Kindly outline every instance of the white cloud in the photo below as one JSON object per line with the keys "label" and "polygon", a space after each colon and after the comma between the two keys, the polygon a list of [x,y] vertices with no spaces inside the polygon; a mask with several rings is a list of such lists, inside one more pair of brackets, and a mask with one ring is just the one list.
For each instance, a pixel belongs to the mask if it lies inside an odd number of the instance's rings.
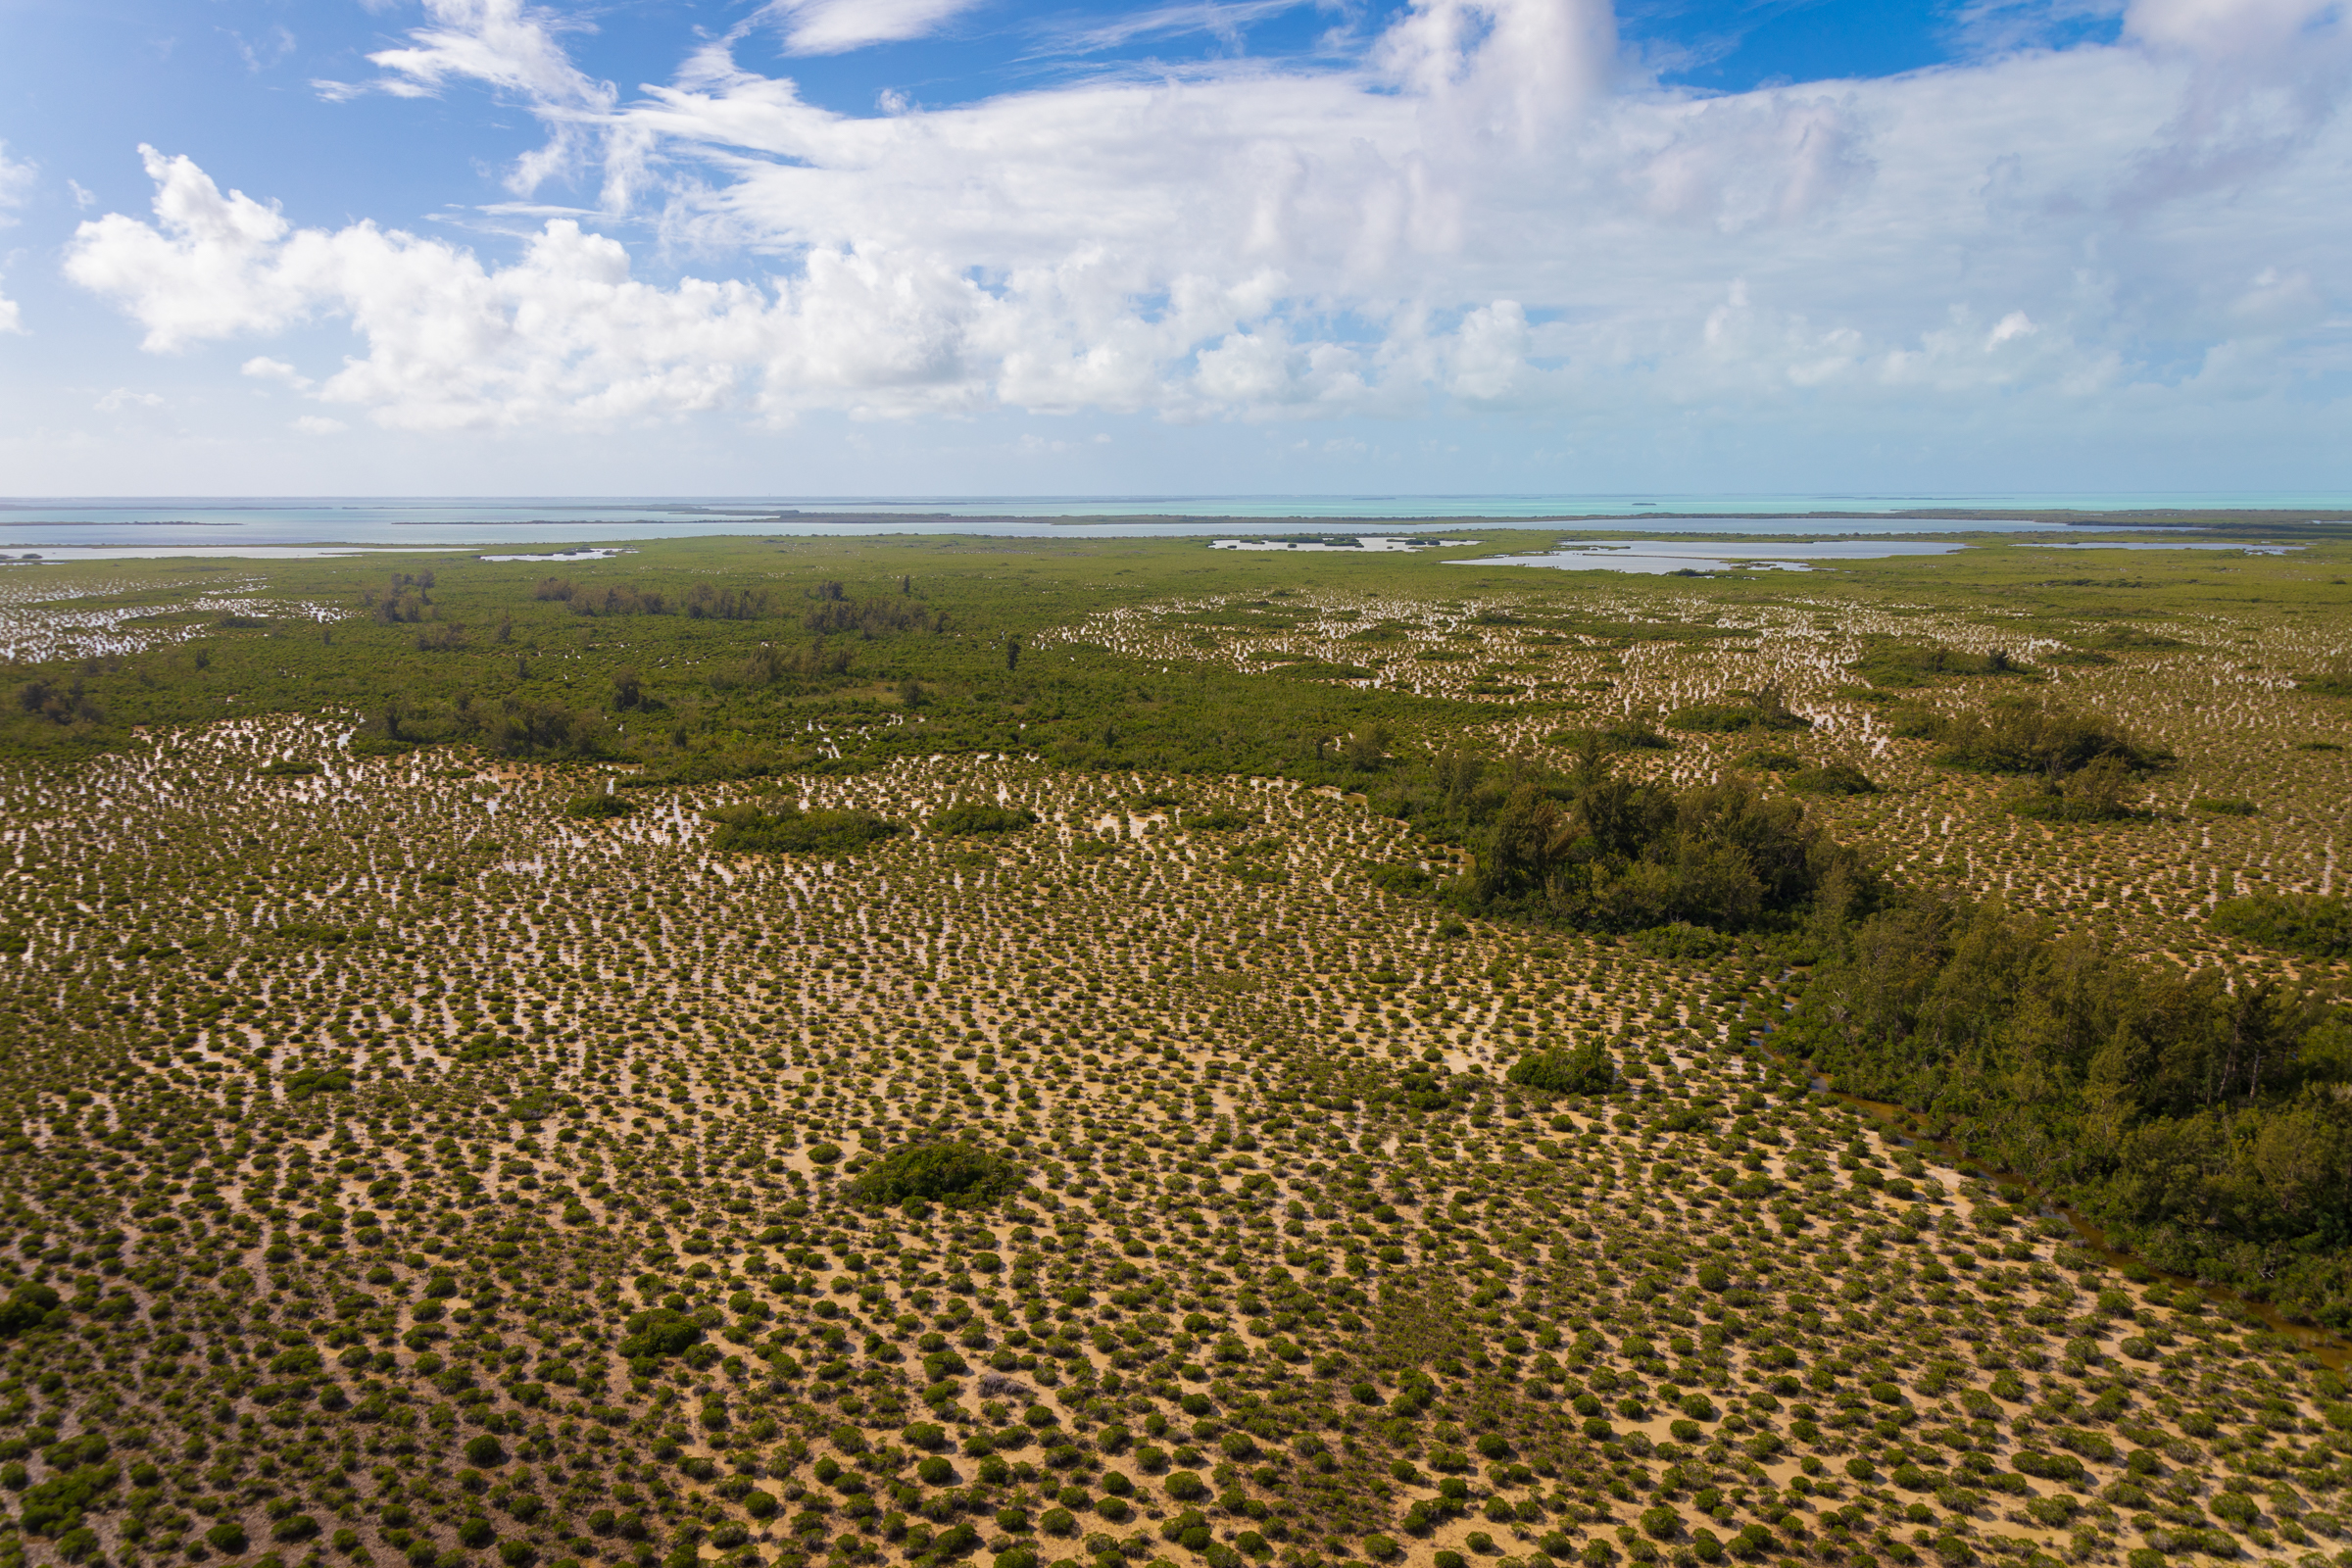
{"label": "white cloud", "polygon": [[166,400],[158,394],[132,391],[126,388],[118,387],[101,397],[93,406],[96,412],[112,415],[135,408],[161,408]]}
{"label": "white cloud", "polygon": [[29,200],[37,184],[38,171],[36,164],[10,158],[5,141],[0,141],[0,226],[8,226],[18,220],[18,213]]}
{"label": "white cloud", "polygon": [[2157,46],[2176,48],[2205,57],[2267,54],[2305,44],[2341,25],[2344,19],[2342,0],[2130,0],[2124,19],[2127,35]]}
{"label": "white cloud", "polygon": [[800,55],[821,55],[845,52],[879,43],[903,41],[929,35],[978,4],[980,0],[774,0],[762,10],[762,19],[782,24],[786,49]]}
{"label": "white cloud", "polygon": [[297,368],[286,362],[264,356],[257,356],[246,361],[241,367],[241,373],[249,377],[280,381],[299,390],[306,389],[314,384],[309,378],[301,375]]}
{"label": "white cloud", "polygon": [[351,427],[343,421],[330,417],[316,416],[302,416],[292,421],[291,427],[299,433],[314,436],[325,436],[347,431]]}
{"label": "white cloud", "polygon": [[[948,109],[851,118],[805,103],[793,82],[743,70],[722,38],[633,103],[570,66],[555,17],[509,0],[432,0],[430,26],[375,59],[391,91],[431,92],[469,79],[516,97],[556,129],[544,159],[600,158],[608,209],[657,221],[671,254],[735,254],[764,275],[641,278],[622,243],[557,217],[504,260],[368,222],[316,229],[216,182],[186,158],[144,153],[157,192],[151,220],[110,214],[78,229],[66,269],[139,321],[154,352],[340,320],[359,345],[333,368],[253,358],[245,371],[398,428],[592,426],[723,411],[778,424],[826,408],[880,418],[991,411],[1151,413],[1175,421],[1415,416],[1429,409],[1634,419],[1641,409],[1841,408],[1876,420],[1998,403],[2048,412],[2133,386],[2183,399],[2216,387],[2346,368],[2326,329],[2352,206],[2352,135],[2333,112],[2334,13],[2298,0],[2132,0],[2126,43],[2018,52],[1948,70],[1708,98],[1624,85],[1605,0],[1419,0],[1356,68],[1306,71],[1235,61],[1154,80],[1103,79]],[[866,8],[864,27],[916,26],[917,9]],[[816,25],[829,7],[776,12],[784,26]]]}
{"label": "white cloud", "polygon": [[2128,0],[1964,0],[1946,15],[1953,39],[1965,52],[1984,57],[2022,49],[2059,46],[2075,33],[2093,24],[2112,23],[2123,16]]}
{"label": "white cloud", "polygon": [[229,31],[228,35],[234,42],[250,74],[260,74],[283,62],[296,48],[297,41],[294,34],[282,24],[273,24],[257,38],[249,39],[240,33]]}
{"label": "white cloud", "polygon": [[344,101],[374,90],[399,97],[436,97],[453,82],[478,82],[530,107],[550,133],[546,145],[520,157],[506,182],[515,194],[527,196],[547,179],[569,169],[590,145],[589,123],[611,113],[618,98],[613,84],[592,78],[573,65],[562,41],[564,32],[592,30],[592,24],[517,0],[422,0],[429,24],[411,32],[409,46],[376,52],[367,58],[384,74],[370,84],[318,79],[313,87],[330,101]]}
{"label": "white cloud", "polygon": [[1238,42],[1250,24],[1311,4],[1314,0],[1186,0],[1182,3],[1161,6],[1107,19],[1093,19],[1049,29],[1046,44],[1050,51],[1085,55],[1119,47],[1143,37],[1171,36],[1205,32],[1230,42]]}
{"label": "white cloud", "polygon": [[476,81],[511,93],[535,106],[597,110],[611,107],[615,95],[611,84],[596,81],[574,67],[561,40],[564,31],[586,29],[588,24],[518,0],[422,0],[431,23],[412,34],[412,46],[369,54],[369,62],[388,74],[378,88],[401,97],[436,94],[453,81]]}
{"label": "white cloud", "polygon": [[[10,158],[5,141],[0,143],[0,229],[18,223],[20,211],[30,199],[37,186],[38,169],[33,162]],[[21,335],[25,332],[20,304],[0,292],[0,335]]]}

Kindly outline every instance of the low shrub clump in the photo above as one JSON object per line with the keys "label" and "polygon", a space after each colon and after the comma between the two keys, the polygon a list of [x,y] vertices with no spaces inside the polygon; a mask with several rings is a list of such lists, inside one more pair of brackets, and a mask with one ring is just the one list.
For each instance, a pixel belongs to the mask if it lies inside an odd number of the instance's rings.
{"label": "low shrub clump", "polygon": [[990,1152],[957,1141],[908,1146],[893,1152],[859,1173],[850,1184],[853,1195],[867,1202],[894,1205],[912,1200],[941,1202],[950,1206],[975,1206],[1018,1191],[1023,1177],[1012,1162]]}
{"label": "low shrub clump", "polygon": [[930,819],[927,829],[937,837],[962,837],[1012,832],[1034,824],[1038,819],[1034,812],[1024,808],[1006,808],[980,802],[960,802],[943,808]]}
{"label": "low shrub clump", "polygon": [[2221,902],[2214,907],[2209,921],[2216,930],[2252,942],[2317,957],[2333,958],[2352,955],[2352,903],[2342,898],[2289,894],[2260,894]]}
{"label": "low shrub clump", "polygon": [[1506,1070],[1505,1077],[1512,1084],[1553,1093],[1605,1094],[1615,1085],[1616,1066],[1607,1050],[1596,1042],[1588,1041],[1570,1051],[1550,1050],[1524,1054]]}
{"label": "low shrub clump", "polygon": [[1880,786],[1858,768],[1848,763],[1835,762],[1816,767],[1798,769],[1784,781],[1790,791],[1829,796],[1850,796],[1876,794]]}
{"label": "low shrub clump", "polygon": [[866,810],[803,810],[787,804],[765,809],[752,804],[717,808],[708,814],[718,826],[710,845],[715,854],[850,854],[906,831],[903,827]]}
{"label": "low shrub clump", "polygon": [[1675,728],[1696,732],[1737,733],[1743,731],[1793,731],[1811,728],[1812,720],[1791,710],[1777,693],[1768,691],[1760,693],[1734,693],[1732,702],[1689,705],[1670,714],[1667,722]]}

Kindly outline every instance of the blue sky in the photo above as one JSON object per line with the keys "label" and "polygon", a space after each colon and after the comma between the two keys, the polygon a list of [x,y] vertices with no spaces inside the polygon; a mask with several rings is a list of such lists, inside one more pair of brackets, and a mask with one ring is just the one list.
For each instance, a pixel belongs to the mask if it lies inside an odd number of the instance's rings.
{"label": "blue sky", "polygon": [[1118,7],[916,0],[528,4],[521,0],[0,0],[0,493],[1080,493],[1202,491],[2347,490],[2347,30],[2341,0],[1440,0],[1373,5],[1198,0]]}

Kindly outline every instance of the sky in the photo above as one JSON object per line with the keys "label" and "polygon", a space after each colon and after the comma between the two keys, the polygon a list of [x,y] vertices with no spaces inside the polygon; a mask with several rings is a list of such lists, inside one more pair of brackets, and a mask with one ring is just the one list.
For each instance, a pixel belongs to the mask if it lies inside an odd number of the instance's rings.
{"label": "sky", "polygon": [[0,495],[923,495],[2352,492],[2352,18],[2333,0],[0,0]]}

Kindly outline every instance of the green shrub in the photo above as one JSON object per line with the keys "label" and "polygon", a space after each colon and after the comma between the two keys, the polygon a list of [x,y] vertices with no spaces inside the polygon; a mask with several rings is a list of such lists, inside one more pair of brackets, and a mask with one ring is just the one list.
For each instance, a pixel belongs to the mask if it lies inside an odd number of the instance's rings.
{"label": "green shrub", "polygon": [[24,1284],[14,1289],[4,1302],[0,1302],[0,1336],[11,1336],[42,1325],[50,1313],[59,1307],[61,1298],[57,1291],[47,1285]]}
{"label": "green shrub", "polygon": [[2258,814],[2258,807],[2245,799],[2200,796],[2189,802],[2189,808],[2194,811],[2210,814],[2246,817]]}
{"label": "green shrub", "polygon": [[1570,1051],[1553,1050],[1534,1053],[1522,1056],[1504,1072],[1508,1082],[1552,1093],[1606,1094],[1616,1081],[1616,1063],[1599,1042],[1587,1040]]}
{"label": "green shrub", "polygon": [[2083,823],[2131,820],[2143,814],[2121,803],[2103,803],[2071,797],[2061,789],[2053,787],[2006,798],[2001,804],[2004,809],[2014,815],[2036,821],[2071,823]]}
{"label": "green shrub", "polygon": [[[86,1463],[32,1487],[24,1495],[19,1525],[27,1534],[52,1534],[75,1525],[119,1480],[119,1471],[111,1464]],[[45,1450],[44,1458],[56,1463],[72,1464],[78,1455],[72,1452],[72,1444]],[[60,1447],[70,1450],[61,1455]]]}
{"label": "green shrub", "polygon": [[288,1075],[284,1081],[288,1100],[299,1102],[320,1093],[345,1093],[351,1090],[353,1081],[349,1072],[341,1068],[304,1069]]}
{"label": "green shrub", "polygon": [[2239,939],[2322,958],[2336,958],[2352,955],[2352,900],[2306,894],[2257,894],[2220,902],[2209,916],[2212,928]]}
{"label": "green shrub", "polygon": [[1675,741],[1659,732],[1646,720],[1638,716],[1627,716],[1594,728],[1560,730],[1547,737],[1548,741],[1574,751],[1593,751],[1605,754],[1630,751],[1658,751],[1674,749]]}
{"label": "green shrub", "polygon": [[864,810],[803,810],[787,803],[765,809],[754,805],[724,806],[706,814],[719,826],[711,838],[712,853],[756,855],[795,854],[847,855],[906,831],[904,827]]}
{"label": "green shrub", "polygon": [[1878,793],[1879,786],[1859,769],[1847,763],[1833,762],[1792,772],[1784,782],[1793,792],[1830,796],[1858,796]]}
{"label": "green shrub", "polygon": [[662,1356],[677,1354],[699,1342],[702,1336],[701,1327],[689,1316],[670,1308],[654,1308],[631,1315],[625,1322],[625,1336],[618,1348],[624,1357]]}
{"label": "green shrub", "polygon": [[1912,731],[1942,744],[1936,760],[1943,766],[1985,773],[2035,773],[2055,778],[2075,773],[2105,758],[2131,772],[2144,772],[2170,760],[2170,754],[2137,745],[2119,728],[2097,717],[2078,714],[2029,695],[1997,700],[1982,712],[1946,717],[1928,711],[1903,712],[1896,732]]}
{"label": "green shrub", "polygon": [[1734,733],[1752,730],[1771,731],[1792,731],[1810,728],[1813,721],[1788,710],[1778,694],[1768,691],[1754,694],[1733,693],[1736,700],[1728,703],[1696,704],[1681,708],[1668,716],[1667,723],[1674,728],[1697,732]]}
{"label": "green shrub", "polygon": [[491,1468],[502,1464],[506,1457],[506,1452],[496,1437],[488,1434],[482,1434],[471,1439],[465,1445],[464,1455],[468,1464],[477,1468]]}
{"label": "green shrub", "polygon": [[1024,808],[1006,808],[981,802],[960,802],[942,808],[931,817],[926,825],[929,833],[936,837],[963,837],[1006,833],[1030,826],[1038,820],[1035,813]]}
{"label": "green shrub", "polygon": [[1909,644],[1888,640],[1874,642],[1861,658],[1845,666],[1861,675],[1875,688],[1907,689],[1930,685],[1943,678],[1965,676],[2032,675],[2034,667],[2017,662],[1999,649],[1980,656],[1938,645]]}
{"label": "green shrub", "polygon": [[612,792],[582,796],[572,799],[564,808],[564,814],[575,819],[588,820],[614,818],[630,815],[636,810],[635,802]]}
{"label": "green shrub", "polygon": [[312,760],[281,760],[270,762],[258,770],[262,775],[272,777],[304,777],[318,774],[321,769],[319,763]]}
{"label": "green shrub", "polygon": [[1020,1188],[1022,1180],[1018,1167],[1001,1156],[963,1143],[952,1142],[909,1146],[892,1152],[857,1175],[850,1184],[852,1195],[866,1202],[889,1205],[914,1198],[955,1206],[971,1206],[1009,1195]]}
{"label": "green shrub", "polygon": [[1697,963],[1719,957],[1732,951],[1736,944],[1731,938],[1704,926],[1679,921],[1636,932],[1630,940],[1632,945],[1649,956],[1668,961]]}

